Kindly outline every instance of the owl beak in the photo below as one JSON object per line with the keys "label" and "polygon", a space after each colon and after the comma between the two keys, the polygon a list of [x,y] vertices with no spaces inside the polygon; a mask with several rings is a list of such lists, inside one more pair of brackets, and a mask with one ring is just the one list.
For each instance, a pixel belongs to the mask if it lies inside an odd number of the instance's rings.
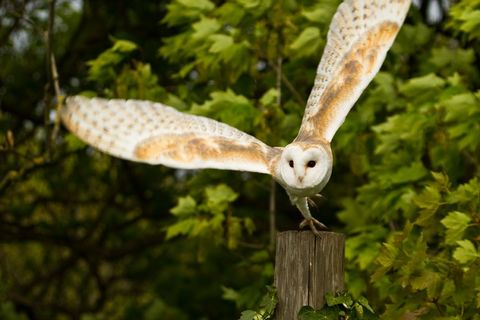
{"label": "owl beak", "polygon": [[300,167],[296,166],[294,170],[295,170],[295,174],[299,183],[303,183],[303,178],[304,180],[305,174],[306,172],[301,169]]}

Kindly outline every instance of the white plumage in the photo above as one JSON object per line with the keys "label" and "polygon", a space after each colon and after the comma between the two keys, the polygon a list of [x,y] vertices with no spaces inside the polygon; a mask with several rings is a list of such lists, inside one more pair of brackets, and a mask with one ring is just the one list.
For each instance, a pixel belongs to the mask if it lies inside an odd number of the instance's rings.
{"label": "white plumage", "polygon": [[95,147],[114,156],[129,160],[154,164],[161,164],[176,168],[192,169],[197,168],[214,168],[269,173],[269,158],[279,152],[255,138],[239,130],[220,122],[204,117],[185,114],[165,105],[148,101],[94,98],[90,99],[79,96],[66,98],[66,107],[62,109],[62,118],[65,126],[83,140]]}
{"label": "white plumage", "polygon": [[[345,0],[339,7],[332,20],[327,36],[327,42],[317,72],[313,87],[308,100],[300,132],[321,130],[318,135],[330,142],[353,105],[378,71],[385,58],[387,51],[391,46],[398,31],[403,22],[410,5],[411,0],[364,0]],[[321,99],[339,87],[348,88],[348,95],[331,104]],[[357,76],[359,81],[351,88],[347,82],[352,75]],[[349,64],[357,66],[356,72],[341,72]],[[329,108],[335,109],[334,112],[328,112]],[[327,112],[330,116],[323,114]]]}
{"label": "white plumage", "polygon": [[62,118],[67,128],[89,144],[111,155],[129,160],[186,169],[211,168],[248,171],[271,174],[286,190],[293,204],[297,206],[305,218],[300,226],[309,225],[313,232],[317,233],[315,226],[324,227],[321,223],[312,217],[306,199],[319,193],[327,183],[331,175],[332,163],[331,140],[354,104],[378,71],[406,16],[411,0],[346,0],[339,7],[331,22],[323,55],[319,64],[313,87],[309,97],[299,133],[295,140],[284,148],[272,148],[252,136],[225,124],[203,117],[185,114],[165,105],[148,101],[73,97],[68,98],[62,112]]}

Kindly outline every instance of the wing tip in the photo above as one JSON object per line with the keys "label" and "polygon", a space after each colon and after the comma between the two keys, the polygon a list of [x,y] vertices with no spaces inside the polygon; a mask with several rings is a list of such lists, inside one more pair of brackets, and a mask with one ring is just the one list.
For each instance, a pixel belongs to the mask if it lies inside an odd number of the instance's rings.
{"label": "wing tip", "polygon": [[75,96],[68,96],[65,98],[65,102],[63,107],[61,110],[63,115],[70,112],[74,109],[79,107],[80,104],[88,103],[88,98],[83,96],[77,95],[73,95]]}
{"label": "wing tip", "polygon": [[411,4],[412,0],[392,0],[386,1],[364,0],[346,0],[340,4],[336,12],[332,21],[336,21],[343,15],[354,15],[367,12],[374,13],[374,19],[370,19],[372,23],[387,20],[391,20],[400,24],[402,23]]}
{"label": "wing tip", "polygon": [[67,96],[65,100],[65,104],[67,107],[79,105],[81,103],[89,102],[88,101],[92,98],[89,98],[85,96],[78,95],[74,95],[72,96]]}

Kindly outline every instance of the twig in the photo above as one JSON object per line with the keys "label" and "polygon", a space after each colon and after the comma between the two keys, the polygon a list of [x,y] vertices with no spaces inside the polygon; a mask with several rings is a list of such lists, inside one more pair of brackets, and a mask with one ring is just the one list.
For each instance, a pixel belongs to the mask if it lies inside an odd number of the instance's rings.
{"label": "twig", "polygon": [[270,239],[269,248],[272,253],[275,251],[276,233],[276,184],[275,180],[271,177],[270,188],[269,209],[270,231]]}
{"label": "twig", "polygon": [[[49,13],[48,28],[46,37],[47,43],[47,64],[49,67],[49,72],[51,77],[50,82],[54,90],[56,101],[56,114],[54,122],[54,127],[51,134],[49,142],[51,146],[55,141],[59,131],[60,125],[60,110],[63,100],[61,93],[59,81],[59,77],[55,57],[53,51],[53,39],[54,35],[53,33],[55,14],[55,10],[56,0],[49,0]],[[46,106],[47,114],[49,109]]]}
{"label": "twig", "polygon": [[60,127],[60,119],[61,121],[60,115],[61,107],[63,103],[63,97],[61,94],[58,73],[55,58],[53,52],[50,57],[51,57],[51,61],[52,79],[54,86],[55,93],[56,99],[56,109],[54,127],[52,133],[51,139],[51,143],[54,143],[58,134]]}
{"label": "twig", "polygon": [[258,243],[251,243],[240,241],[238,241],[238,245],[243,247],[253,249],[260,250],[265,249],[265,245]]}
{"label": "twig", "polygon": [[[275,180],[271,177],[270,190],[269,208],[270,226],[270,243],[269,248],[272,253],[275,251],[276,233],[276,184]],[[276,64],[276,83],[277,97],[276,102],[279,107],[281,107],[282,101],[282,72],[283,60],[281,52],[281,33],[278,31],[277,53],[278,53]]]}
{"label": "twig", "polygon": [[8,189],[12,184],[26,179],[29,175],[35,172],[44,168],[53,167],[57,165],[61,161],[63,161],[72,155],[77,154],[85,151],[82,149],[71,151],[63,154],[62,158],[55,159],[55,161],[48,161],[43,157],[38,157],[37,159],[33,159],[31,163],[27,166],[22,167],[17,169],[11,170],[0,180],[0,198]]}
{"label": "twig", "polygon": [[24,177],[32,172],[38,168],[40,168],[47,167],[49,164],[41,160],[40,159],[38,163],[33,163],[32,165],[23,167],[17,170],[12,170],[8,171],[6,175],[0,180],[0,197],[7,190],[10,185],[16,181],[23,179]]}
{"label": "twig", "polygon": [[297,101],[298,102],[302,105],[306,105],[306,101],[302,96],[295,88],[293,85],[283,73],[282,70],[278,70],[278,66],[274,63],[270,63],[271,66],[275,69],[276,73],[281,75],[281,81],[287,88],[292,94]]}

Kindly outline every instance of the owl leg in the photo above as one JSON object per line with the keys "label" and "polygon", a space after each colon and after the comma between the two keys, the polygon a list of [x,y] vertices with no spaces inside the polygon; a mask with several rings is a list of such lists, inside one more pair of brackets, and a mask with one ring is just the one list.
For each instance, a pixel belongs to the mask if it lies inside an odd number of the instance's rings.
{"label": "owl leg", "polygon": [[306,227],[308,225],[314,234],[318,236],[319,235],[319,231],[317,230],[316,226],[320,228],[321,229],[327,229],[327,227],[316,219],[312,217],[308,205],[308,198],[306,197],[300,197],[302,198],[297,198],[294,203],[300,211],[304,217],[305,219],[300,223],[299,227],[302,228]]}

